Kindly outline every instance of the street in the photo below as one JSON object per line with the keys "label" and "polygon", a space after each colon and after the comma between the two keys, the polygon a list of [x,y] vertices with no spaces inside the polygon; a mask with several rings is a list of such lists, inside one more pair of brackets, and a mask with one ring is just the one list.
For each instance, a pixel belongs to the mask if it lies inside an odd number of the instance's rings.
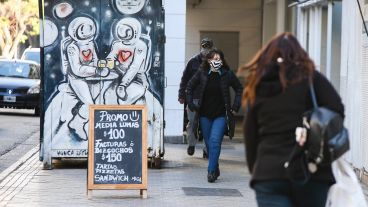
{"label": "street", "polygon": [[6,109],[0,108],[0,143],[1,141],[0,150],[0,173],[2,172],[39,143],[39,136],[31,136],[39,134],[39,117],[33,115],[35,110],[15,109]]}

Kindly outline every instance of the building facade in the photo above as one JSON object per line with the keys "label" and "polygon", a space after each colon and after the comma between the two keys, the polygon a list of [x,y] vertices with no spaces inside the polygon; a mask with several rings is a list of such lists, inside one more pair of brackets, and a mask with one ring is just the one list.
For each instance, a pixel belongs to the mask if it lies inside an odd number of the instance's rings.
{"label": "building facade", "polygon": [[232,70],[236,71],[238,67],[248,61],[260,48],[262,44],[262,10],[263,2],[258,0],[232,0],[228,2],[224,0],[166,0],[164,5],[165,11],[165,24],[166,40],[165,53],[166,51],[165,61],[167,84],[165,91],[165,118],[166,122],[165,133],[165,138],[175,142],[183,142],[183,118],[184,114],[183,105],[179,104],[178,100],[178,92],[181,77],[187,61],[199,52],[200,48],[200,40],[204,37],[210,37],[214,42],[215,46],[223,50],[226,58]]}
{"label": "building facade", "polygon": [[[354,0],[331,1],[325,0],[311,0],[304,3],[297,5],[297,37],[315,62],[318,69],[331,81],[342,97],[345,108],[345,124],[349,131],[351,149],[345,157],[357,170],[360,178],[367,183],[368,155],[368,109],[366,106],[368,103],[368,34],[364,33],[363,22],[359,8],[358,1]],[[368,20],[368,0],[359,0],[365,21]]]}
{"label": "building facade", "polygon": [[[186,62],[199,51],[199,42],[202,37],[207,36],[213,38],[217,47],[223,49],[232,69],[236,70],[238,66],[247,62],[271,37],[280,32],[287,31],[294,33],[315,62],[318,70],[322,72],[332,83],[343,99],[346,110],[346,119],[345,124],[349,130],[351,141],[351,151],[345,156],[360,173],[362,179],[367,172],[368,166],[368,105],[368,38],[364,31],[357,0],[311,0],[307,1],[287,0],[233,0],[229,1],[221,0],[165,0],[166,16],[166,69],[167,83],[165,105],[166,126],[165,131],[166,137],[182,139],[183,106],[177,102],[177,98],[180,80]],[[359,0],[362,7],[364,17],[368,24],[368,0]]]}
{"label": "building facade", "polygon": [[[343,0],[342,5],[342,33],[341,56],[341,70],[340,74],[341,80],[340,90],[346,107],[346,125],[350,131],[351,148],[350,152],[347,156],[347,159],[359,170],[361,179],[366,183],[368,183],[368,114],[368,110],[367,106],[368,102],[368,35],[364,30],[362,17],[361,17],[357,1],[351,1]],[[360,0],[364,20],[367,24],[368,18],[368,0]]]}

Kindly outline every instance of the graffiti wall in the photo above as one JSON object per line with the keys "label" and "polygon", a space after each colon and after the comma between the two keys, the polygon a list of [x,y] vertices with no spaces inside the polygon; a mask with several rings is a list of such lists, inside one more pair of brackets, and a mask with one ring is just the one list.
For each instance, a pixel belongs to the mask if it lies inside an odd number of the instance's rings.
{"label": "graffiti wall", "polygon": [[87,157],[88,123],[88,109],[90,104],[109,104],[116,105],[147,104],[149,113],[148,141],[151,155],[156,157],[162,149],[161,142],[163,138],[164,68],[164,16],[161,1],[156,0],[44,0],[43,38],[44,56],[43,89],[44,95],[43,153],[45,158],[56,157]]}

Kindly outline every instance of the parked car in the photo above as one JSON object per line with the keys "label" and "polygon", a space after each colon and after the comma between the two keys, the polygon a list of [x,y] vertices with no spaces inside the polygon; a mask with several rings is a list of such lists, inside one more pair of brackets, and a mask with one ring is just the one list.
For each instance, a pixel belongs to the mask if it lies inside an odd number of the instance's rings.
{"label": "parked car", "polygon": [[40,48],[27,48],[23,53],[22,57],[20,58],[23,60],[31,60],[37,62],[39,65],[40,63]]}
{"label": "parked car", "polygon": [[21,60],[0,59],[0,107],[4,108],[31,109],[35,109],[35,115],[40,115],[40,69],[39,64],[33,61]]}

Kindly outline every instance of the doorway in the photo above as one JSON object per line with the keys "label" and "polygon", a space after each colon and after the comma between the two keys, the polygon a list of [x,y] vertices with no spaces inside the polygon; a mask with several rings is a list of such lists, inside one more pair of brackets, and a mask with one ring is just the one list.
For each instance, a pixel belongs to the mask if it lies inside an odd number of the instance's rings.
{"label": "doorway", "polygon": [[231,70],[232,70],[235,74],[239,66],[239,32],[229,32],[207,31],[201,31],[200,34],[200,39],[207,37],[213,40],[214,46],[215,47],[222,50],[225,56],[225,58]]}
{"label": "doorway", "polygon": [[[231,70],[236,74],[239,66],[239,32],[229,32],[207,31],[201,31],[200,34],[200,39],[207,37],[213,40],[214,46],[215,47],[223,51],[225,59],[227,62]],[[233,90],[230,90],[231,101],[232,100],[234,99],[235,93]],[[243,112],[241,108],[237,114],[237,116],[242,116]],[[243,85],[242,77],[240,80]]]}

